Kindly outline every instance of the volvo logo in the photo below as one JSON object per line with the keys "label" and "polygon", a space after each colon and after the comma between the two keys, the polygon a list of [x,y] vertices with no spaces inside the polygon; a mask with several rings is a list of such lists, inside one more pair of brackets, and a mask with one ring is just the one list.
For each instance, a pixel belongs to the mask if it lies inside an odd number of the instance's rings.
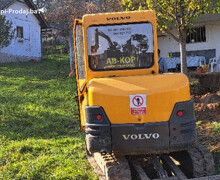
{"label": "volvo logo", "polygon": [[122,135],[125,140],[131,139],[132,140],[141,140],[153,138],[153,139],[157,139],[161,136],[157,133],[152,133],[148,134],[134,134]]}
{"label": "volvo logo", "polygon": [[109,17],[105,18],[109,21],[112,20],[124,20],[132,18],[129,16],[125,16],[123,17]]}

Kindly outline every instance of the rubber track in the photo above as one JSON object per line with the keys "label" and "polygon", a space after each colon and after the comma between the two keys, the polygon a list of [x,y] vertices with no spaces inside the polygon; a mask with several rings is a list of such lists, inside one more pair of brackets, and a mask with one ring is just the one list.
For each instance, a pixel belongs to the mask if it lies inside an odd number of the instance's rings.
{"label": "rubber track", "polygon": [[[131,180],[131,173],[129,165],[127,159],[123,156],[116,156],[113,154],[109,154],[103,155],[99,153],[95,153],[92,155],[87,154],[87,156],[91,164],[94,168],[96,173],[99,174],[99,179],[102,180]],[[203,146],[199,144],[196,147],[187,151],[191,159],[192,164],[192,168],[191,170],[193,174],[193,177],[199,180],[200,178],[205,180],[208,179],[219,180],[220,178],[219,176],[214,177],[207,177],[213,175],[215,170],[214,167],[214,162],[212,154]],[[170,177],[166,179],[175,179],[178,177]]]}
{"label": "rubber track", "polygon": [[109,154],[103,155],[99,153],[94,153],[94,158],[97,163],[101,169],[103,173],[106,177],[106,180],[131,180],[131,174],[129,165],[127,159],[123,156],[117,156],[117,157],[112,154]]}
{"label": "rubber track", "polygon": [[201,177],[213,175],[215,170],[214,167],[214,161],[212,155],[205,147],[201,145],[197,145],[196,147],[190,150],[188,150],[188,152],[192,160],[193,166],[193,176],[196,177]]}
{"label": "rubber track", "polygon": [[199,150],[202,155],[204,160],[205,165],[204,167],[205,175],[207,176],[214,175],[215,171],[215,167],[214,160],[212,155],[203,145],[199,144],[195,147]]}
{"label": "rubber track", "polygon": [[95,160],[93,156],[94,155],[88,154],[87,153],[87,158],[90,164],[93,168],[95,173],[98,175],[99,179],[100,180],[106,180],[105,175],[104,174]]}

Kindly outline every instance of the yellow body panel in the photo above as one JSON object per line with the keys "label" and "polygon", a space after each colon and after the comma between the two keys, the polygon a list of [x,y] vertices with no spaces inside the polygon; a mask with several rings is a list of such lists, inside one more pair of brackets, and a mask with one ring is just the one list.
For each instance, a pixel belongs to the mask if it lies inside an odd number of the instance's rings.
{"label": "yellow body panel", "polygon": [[[80,24],[82,25],[84,45],[85,79],[81,80],[77,79],[79,102],[81,125],[83,131],[86,120],[85,117],[85,106],[102,106],[112,124],[144,123],[151,122],[164,122],[168,121],[175,105],[178,102],[186,101],[190,100],[189,82],[186,76],[182,74],[165,74],[161,75],[158,73],[157,34],[156,15],[154,11],[138,11],[134,12],[124,12],[112,13],[85,15],[82,20],[76,20],[74,25]],[[153,30],[154,63],[152,67],[143,69],[116,70],[112,71],[111,70],[103,71],[94,71],[90,69],[88,59],[87,28],[91,26],[135,23],[138,22],[148,22],[152,24]],[[142,115],[131,115],[130,110],[130,95],[138,95],[141,94],[146,94],[146,114]],[[75,52],[76,68],[76,77],[78,77],[77,64],[77,57]],[[76,44],[76,37],[74,40],[74,44]]]}
{"label": "yellow body panel", "polygon": [[[91,106],[102,106],[106,113],[109,119],[112,124],[140,123],[155,122],[161,122],[168,121],[170,117],[175,104],[178,102],[186,101],[190,100],[189,87],[188,79],[185,75],[181,74],[165,74],[163,75],[153,75],[131,76],[125,77],[103,78],[96,78],[91,80],[88,86],[88,104]],[[139,94],[146,94],[147,110],[146,115],[131,115],[130,110],[130,104],[129,95],[137,95]]]}
{"label": "yellow body panel", "polygon": [[81,114],[80,112],[81,125],[81,129],[84,130],[85,130],[85,128],[84,124],[86,123],[85,110],[85,106],[87,106],[87,100],[88,102],[87,97],[86,95],[85,98],[83,102],[82,101],[81,112],[80,110]]}

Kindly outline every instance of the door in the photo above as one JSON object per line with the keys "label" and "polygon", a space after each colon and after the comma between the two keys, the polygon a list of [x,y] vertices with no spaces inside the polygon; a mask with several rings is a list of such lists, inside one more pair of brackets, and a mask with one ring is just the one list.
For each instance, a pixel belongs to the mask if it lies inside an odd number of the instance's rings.
{"label": "door", "polygon": [[77,85],[78,101],[80,116],[81,124],[81,128],[83,128],[84,120],[86,118],[84,118],[82,106],[86,96],[86,83],[85,66],[84,47],[83,33],[83,29],[81,20],[75,20],[74,27],[74,44],[75,62],[75,67],[76,79]]}

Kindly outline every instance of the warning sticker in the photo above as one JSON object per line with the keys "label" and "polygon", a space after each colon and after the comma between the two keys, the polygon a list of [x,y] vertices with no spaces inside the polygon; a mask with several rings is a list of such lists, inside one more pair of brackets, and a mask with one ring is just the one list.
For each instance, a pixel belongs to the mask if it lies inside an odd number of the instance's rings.
{"label": "warning sticker", "polygon": [[146,107],[147,109],[146,102],[146,94],[139,94],[135,95],[130,95],[130,109],[131,115],[141,115],[146,114]]}

